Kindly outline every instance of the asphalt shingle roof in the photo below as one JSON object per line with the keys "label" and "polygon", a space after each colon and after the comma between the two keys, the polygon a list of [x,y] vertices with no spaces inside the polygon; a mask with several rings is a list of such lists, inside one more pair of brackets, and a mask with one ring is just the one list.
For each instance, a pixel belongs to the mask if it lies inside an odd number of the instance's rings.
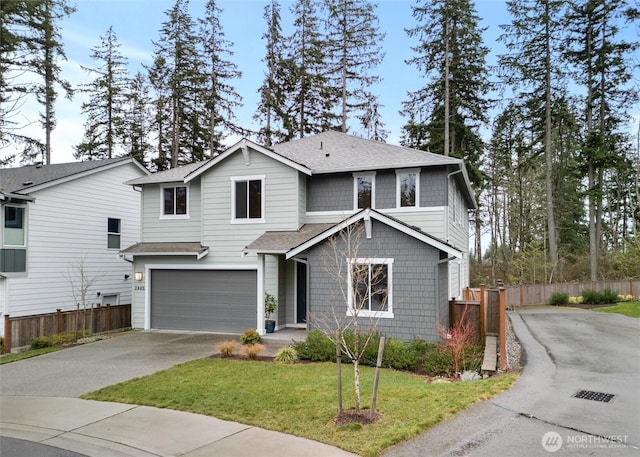
{"label": "asphalt shingle roof", "polygon": [[285,253],[294,248],[304,243],[330,228],[336,224],[330,223],[317,223],[315,224],[305,224],[297,231],[274,231],[266,232],[246,247],[249,250],[253,250],[260,252]]}
{"label": "asphalt shingle roof", "polygon": [[203,253],[208,250],[208,246],[203,246],[197,242],[152,242],[150,243],[137,243],[120,251],[121,254],[146,255],[198,255]]}
{"label": "asphalt shingle roof", "polygon": [[130,160],[129,156],[102,160],[56,164],[44,165],[33,165],[15,168],[0,168],[0,188],[7,192],[23,193],[34,187],[91,170],[122,161]]}
{"label": "asphalt shingle roof", "polygon": [[171,182],[183,182],[187,176],[205,164],[210,160],[202,161],[184,165],[167,170],[155,173],[142,177],[127,181],[126,184],[133,185],[138,185]]}
{"label": "asphalt shingle roof", "polygon": [[335,131],[327,131],[313,136],[291,141],[273,146],[275,152],[293,161],[309,168],[314,174],[395,168],[408,168],[432,165],[438,165],[461,164],[460,159],[366,139]]}

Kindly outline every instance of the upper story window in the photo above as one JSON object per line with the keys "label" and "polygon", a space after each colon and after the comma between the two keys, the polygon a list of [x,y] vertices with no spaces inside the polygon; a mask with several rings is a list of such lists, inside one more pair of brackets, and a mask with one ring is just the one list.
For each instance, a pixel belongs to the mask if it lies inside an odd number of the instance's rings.
{"label": "upper story window", "polygon": [[379,258],[350,259],[349,280],[350,284],[348,302],[348,314],[366,317],[393,317],[392,298],[392,273],[393,259]]}
{"label": "upper story window", "polygon": [[264,222],[264,186],[265,176],[249,176],[247,177],[232,177],[232,222],[237,222],[241,223],[248,222]]}
{"label": "upper story window", "polygon": [[121,220],[116,218],[108,218],[107,229],[107,247],[110,249],[120,249],[121,245]]}
{"label": "upper story window", "polygon": [[181,186],[163,187],[162,186],[161,217],[166,218],[188,218],[188,186],[180,185]]}
{"label": "upper story window", "polygon": [[419,170],[404,170],[396,172],[397,189],[396,193],[397,197],[396,202],[396,206],[400,208],[405,207],[419,207]]}
{"label": "upper story window", "polygon": [[26,246],[26,208],[21,206],[15,206],[5,205],[3,213],[3,245],[8,246]]}
{"label": "upper story window", "polygon": [[375,173],[371,173],[367,174],[354,174],[354,205],[356,210],[368,208],[374,208],[375,198]]}

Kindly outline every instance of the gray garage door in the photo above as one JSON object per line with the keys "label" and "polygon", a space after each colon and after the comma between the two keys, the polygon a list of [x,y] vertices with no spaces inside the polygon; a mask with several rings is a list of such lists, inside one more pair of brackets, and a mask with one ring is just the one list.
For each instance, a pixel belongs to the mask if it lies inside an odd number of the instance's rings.
{"label": "gray garage door", "polygon": [[200,270],[151,270],[151,329],[162,329],[187,330],[222,332],[240,333],[249,328],[256,328],[257,275],[255,270],[226,270],[222,271]]}

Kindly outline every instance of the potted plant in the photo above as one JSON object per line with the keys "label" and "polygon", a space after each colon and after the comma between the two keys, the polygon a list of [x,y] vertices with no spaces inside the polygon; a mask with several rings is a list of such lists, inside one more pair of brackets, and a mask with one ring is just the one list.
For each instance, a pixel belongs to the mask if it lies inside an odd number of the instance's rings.
{"label": "potted plant", "polygon": [[272,313],[276,311],[277,305],[277,298],[269,293],[265,293],[265,323],[266,333],[273,333],[275,328],[275,320],[270,319]]}

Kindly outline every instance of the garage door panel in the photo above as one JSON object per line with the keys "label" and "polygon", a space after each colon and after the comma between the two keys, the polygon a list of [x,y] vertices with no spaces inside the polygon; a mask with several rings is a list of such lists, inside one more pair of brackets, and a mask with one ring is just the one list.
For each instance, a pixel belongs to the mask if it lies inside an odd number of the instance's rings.
{"label": "garage door panel", "polygon": [[238,333],[255,326],[257,286],[256,270],[151,270],[151,327],[158,329],[193,330]]}

